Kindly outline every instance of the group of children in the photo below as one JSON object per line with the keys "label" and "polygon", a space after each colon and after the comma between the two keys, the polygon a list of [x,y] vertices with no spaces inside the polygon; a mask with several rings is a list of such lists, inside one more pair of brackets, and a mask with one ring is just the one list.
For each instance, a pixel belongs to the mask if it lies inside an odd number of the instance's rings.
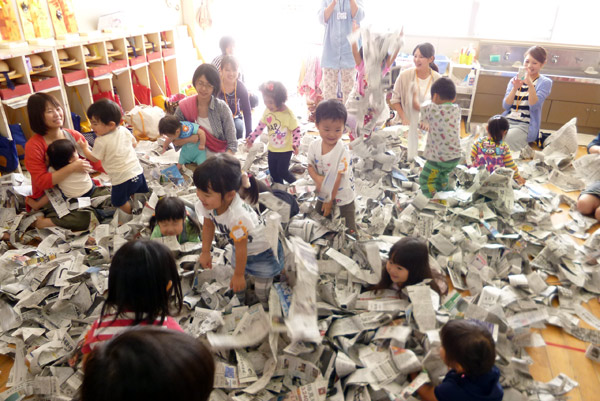
{"label": "group of children", "polygon": [[[198,264],[205,268],[212,268],[211,248],[217,229],[233,245],[231,289],[243,302],[247,275],[252,275],[257,299],[266,307],[272,282],[284,269],[284,253],[281,240],[275,246],[267,240],[265,219],[252,207],[258,196],[258,183],[254,177],[243,172],[238,158],[225,153],[206,159],[203,130],[193,124],[184,124],[168,116],[161,121],[161,133],[169,135],[169,141],[184,140],[185,156],[179,163],[195,162],[199,165],[192,174],[198,199],[194,213],[203,219],[201,227],[179,198],[163,197],[156,205],[151,237],[176,236],[179,242],[203,242]],[[156,325],[182,332],[174,318],[182,307],[182,287],[173,254],[157,241],[135,240],[124,245],[114,254],[109,271],[108,294],[100,316],[86,336],[82,352],[92,353],[98,345],[131,326]],[[337,206],[350,234],[356,234],[354,181],[351,152],[342,140],[348,115],[344,105],[336,100],[325,100],[318,105],[315,116],[319,138],[312,142],[308,150],[308,173],[316,184],[317,210],[328,218]],[[420,390],[423,399],[480,399],[478,393],[490,400],[502,399],[502,390],[498,383],[498,370],[494,366],[495,354],[493,341],[486,329],[468,321],[449,321],[442,330],[442,358],[452,370],[435,390],[425,387]],[[83,154],[91,161],[100,160],[112,182],[111,202],[115,206],[131,214],[130,196],[149,191],[135,150],[136,140],[128,130],[121,126],[121,110],[115,103],[103,99],[89,107],[88,114],[97,137],[91,150],[86,141],[79,141]],[[460,109],[453,103],[456,93],[454,82],[441,77],[431,86],[432,102],[422,107],[422,128],[429,131],[425,153],[426,163],[420,178],[422,193],[429,197],[446,188],[449,174],[461,159],[460,133]],[[295,116],[285,105],[287,95],[282,83],[269,82],[261,86],[266,110],[256,129],[246,140],[249,148],[266,127],[269,132],[268,160],[271,177],[275,183],[292,182],[296,179],[289,171],[290,156],[299,152],[300,130]],[[428,244],[415,238],[404,238],[392,247],[379,285],[372,289],[392,288],[400,292],[406,287],[429,279],[431,288],[438,292],[442,292],[429,267]],[[495,116],[488,123],[488,137],[479,139],[472,147],[473,166],[485,166],[490,171],[502,166],[513,168],[517,182],[523,183],[503,139],[509,126],[504,118]],[[66,196],[91,196],[97,189],[87,174],[72,175],[59,186]],[[78,157],[73,144],[56,141],[47,149],[51,167],[58,168]]]}

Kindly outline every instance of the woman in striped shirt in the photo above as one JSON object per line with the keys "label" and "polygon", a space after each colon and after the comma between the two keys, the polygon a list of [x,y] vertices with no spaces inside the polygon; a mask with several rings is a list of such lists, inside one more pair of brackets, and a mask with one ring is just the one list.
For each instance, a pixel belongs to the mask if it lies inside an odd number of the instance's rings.
{"label": "woman in striped shirt", "polygon": [[553,80],[539,73],[546,61],[547,54],[545,49],[539,46],[535,46],[528,49],[525,55],[524,65],[526,73],[524,78],[516,76],[509,82],[503,103],[504,112],[502,115],[508,117],[510,128],[506,136],[505,141],[513,151],[520,151],[526,146],[538,138],[541,119],[541,112],[544,101],[550,93]]}

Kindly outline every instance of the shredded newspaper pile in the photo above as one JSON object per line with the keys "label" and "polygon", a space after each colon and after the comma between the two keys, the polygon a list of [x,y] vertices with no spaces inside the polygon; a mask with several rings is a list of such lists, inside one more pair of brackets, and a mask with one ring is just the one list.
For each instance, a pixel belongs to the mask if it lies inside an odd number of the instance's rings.
{"label": "shredded newspaper pile", "polygon": [[[600,320],[581,305],[600,293],[600,233],[586,234],[595,220],[579,215],[571,198],[557,195],[539,184],[572,185],[591,178],[580,172],[600,163],[598,158],[583,158],[573,163],[574,154],[568,147],[571,138],[555,138],[556,150],[518,163],[528,183],[519,189],[512,179],[512,170],[502,169],[493,173],[459,166],[451,180],[455,190],[438,193],[431,202],[419,194],[417,179],[425,160],[418,157],[406,164],[406,128],[389,127],[352,143],[356,179],[358,239],[345,234],[341,219],[327,220],[314,211],[314,186],[306,174],[287,189],[298,196],[301,213],[288,221],[286,205],[274,197],[260,195],[284,245],[286,260],[285,276],[271,288],[268,312],[259,304],[241,306],[228,287],[231,274],[231,246],[217,235],[212,270],[181,270],[185,301],[184,312],[176,318],[187,333],[206,339],[213,346],[217,369],[212,400],[270,400],[280,397],[296,401],[370,399],[415,400],[415,390],[425,382],[439,383],[448,370],[439,356],[439,330],[448,319],[461,318],[482,321],[494,336],[506,400],[558,400],[579,384],[563,374],[546,383],[533,380],[528,367],[534,362],[525,348],[546,346],[542,337],[532,329],[552,325],[589,344],[588,358],[600,360]],[[76,233],[59,228],[27,229],[36,217],[20,212],[28,190],[26,178],[15,174],[2,178],[0,227],[11,239],[0,244],[0,352],[15,359],[2,400],[34,395],[44,399],[67,400],[75,395],[82,382],[81,366],[70,368],[67,362],[102,307],[111,257],[122,244],[136,236],[149,236],[148,222],[159,195],[178,195],[191,205],[197,200],[189,172],[179,179],[166,180],[161,171],[178,160],[174,151],[159,156],[160,144],[145,141],[137,147],[152,195],[140,200],[136,213],[128,222],[118,211],[112,220],[93,223],[89,231]],[[394,290],[368,291],[369,286],[378,283],[389,248],[402,236],[419,236],[429,241],[431,269],[448,275],[455,290],[441,297],[424,283],[405,288],[400,298]],[[240,155],[257,178],[267,178],[266,149],[258,144],[247,154]],[[179,263],[196,262],[201,244],[178,244],[174,236],[160,239],[176,253]],[[293,164],[306,165],[305,151],[315,136],[306,134]],[[556,227],[551,214],[564,213],[559,204],[567,203],[571,222]],[[474,137],[464,139],[465,155]],[[549,275],[559,277],[552,285],[545,282]],[[579,328],[580,319],[595,329]],[[571,236],[587,239],[581,246]],[[411,381],[409,373],[421,372]],[[468,290],[468,297],[456,291]],[[552,306],[557,298],[561,307]]]}

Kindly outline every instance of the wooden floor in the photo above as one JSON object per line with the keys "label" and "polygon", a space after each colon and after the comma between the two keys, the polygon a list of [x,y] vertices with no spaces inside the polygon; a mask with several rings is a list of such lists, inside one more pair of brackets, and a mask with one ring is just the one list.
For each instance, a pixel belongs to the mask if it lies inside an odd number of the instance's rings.
{"label": "wooden floor", "polygon": [[[578,382],[579,386],[567,394],[571,401],[595,401],[600,399],[600,364],[595,363],[585,357],[584,353],[588,344],[565,333],[560,329],[550,325],[546,329],[538,330],[546,342],[546,347],[527,348],[527,351],[532,358],[534,363],[529,370],[535,380],[547,382],[562,372],[572,379]],[[0,354],[0,392],[4,390],[12,364],[12,359]],[[584,306],[593,313],[596,317],[600,318],[600,304],[597,297]],[[566,212],[567,208],[562,205],[565,212],[553,215],[553,220],[560,221],[569,218]],[[559,189],[548,183],[547,187],[556,192],[564,193]],[[586,153],[585,148],[580,146],[577,157]],[[557,281],[556,277],[551,277],[546,281],[550,284]],[[576,200],[578,193],[568,193],[567,195]],[[580,327],[594,328],[582,321]],[[596,231],[600,224],[596,224],[590,232]]]}

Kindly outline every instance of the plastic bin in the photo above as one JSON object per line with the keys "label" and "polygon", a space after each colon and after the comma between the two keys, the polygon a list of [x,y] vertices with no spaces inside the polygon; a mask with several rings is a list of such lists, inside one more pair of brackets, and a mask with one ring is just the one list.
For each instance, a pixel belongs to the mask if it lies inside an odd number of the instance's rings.
{"label": "plastic bin", "polygon": [[434,61],[436,65],[437,65],[439,69],[439,73],[442,75],[446,72],[448,65],[449,67],[450,60],[449,58],[443,55],[436,55]]}

